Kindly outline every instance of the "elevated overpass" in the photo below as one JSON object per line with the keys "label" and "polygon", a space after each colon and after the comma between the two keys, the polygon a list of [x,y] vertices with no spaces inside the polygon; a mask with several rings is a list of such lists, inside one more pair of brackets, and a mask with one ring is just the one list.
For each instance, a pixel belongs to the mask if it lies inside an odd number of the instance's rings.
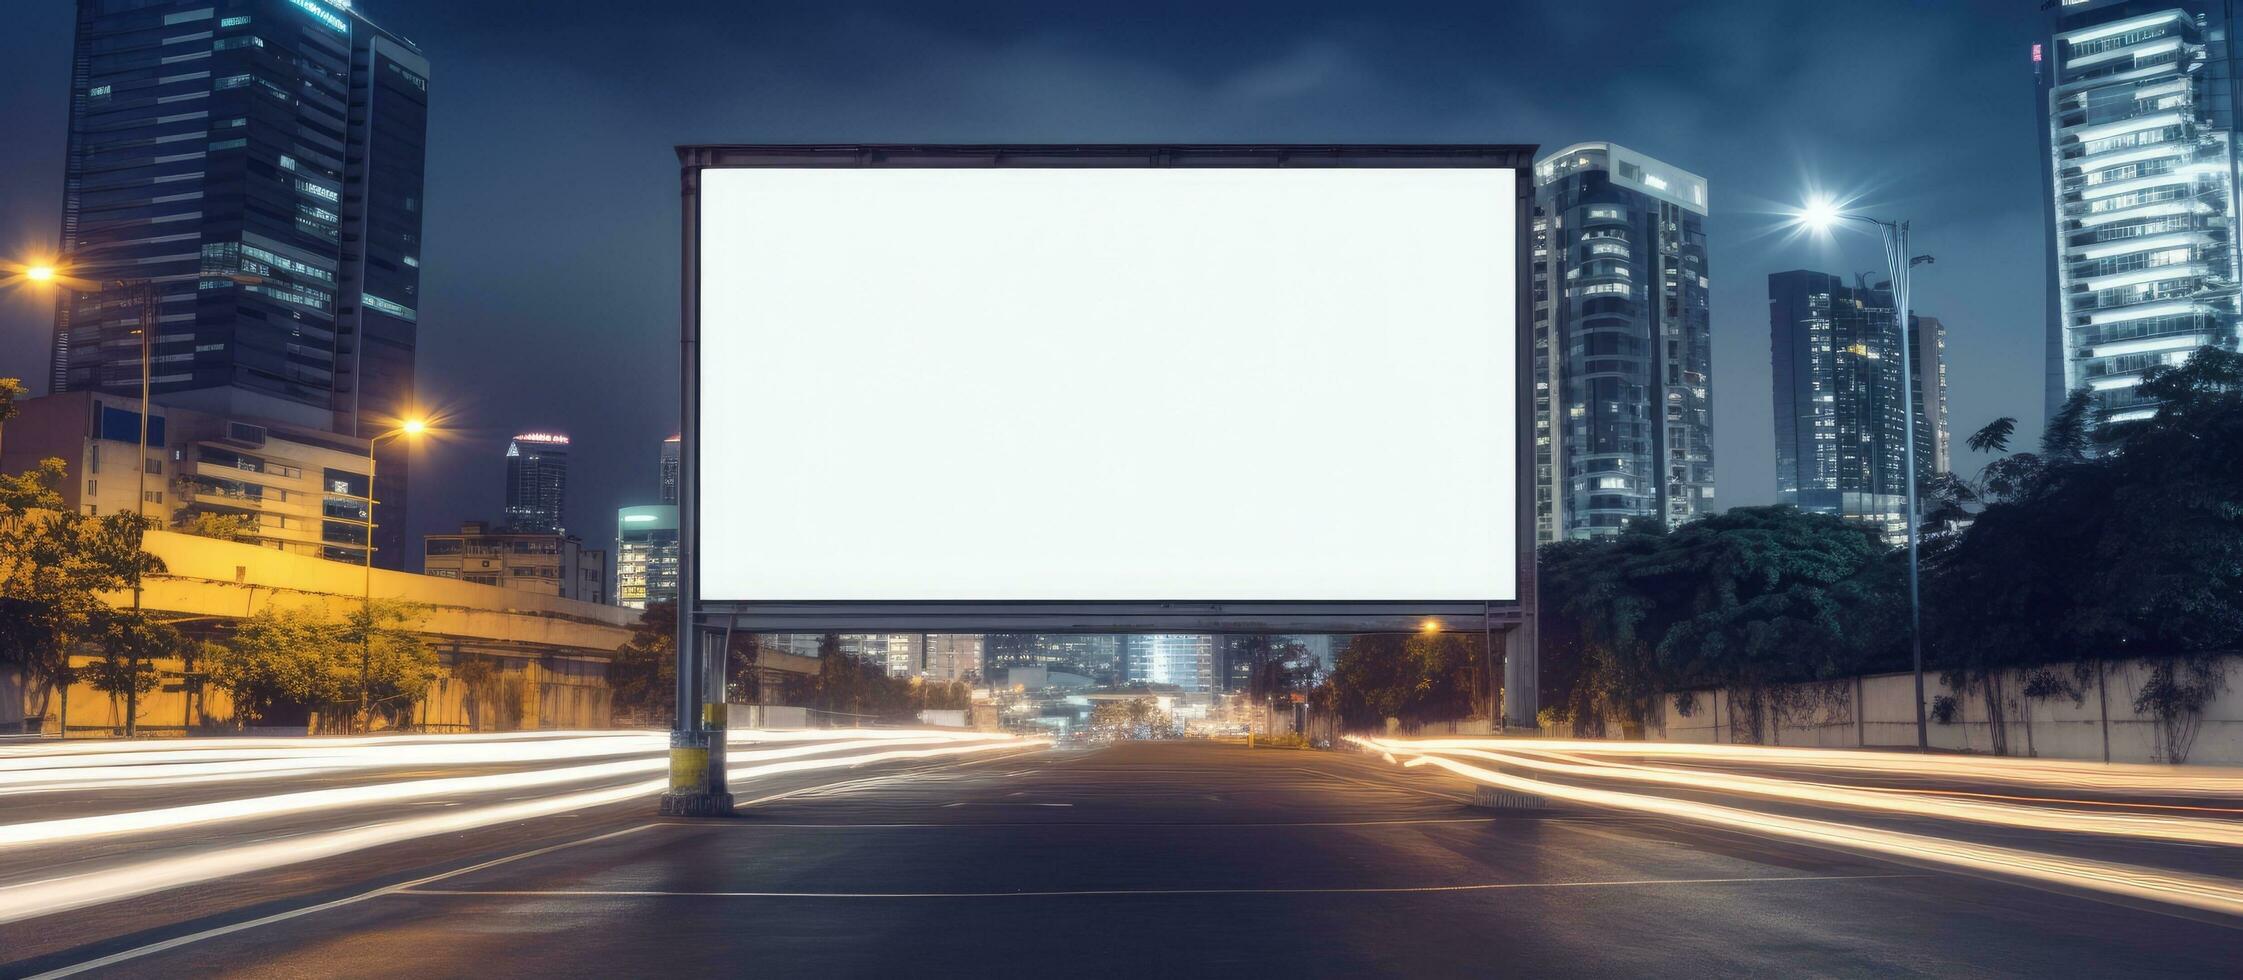
{"label": "elevated overpass", "polygon": [[[639,611],[419,574],[373,569],[370,588],[375,597],[418,603],[424,610],[414,626],[449,668],[477,659],[494,669],[472,683],[447,670],[416,713],[416,722],[434,730],[601,727],[611,718],[605,667],[614,650],[628,639]],[[151,531],[144,548],[164,562],[167,571],[144,582],[142,607],[169,616],[191,636],[222,636],[234,621],[265,611],[314,611],[338,620],[360,607],[369,585],[365,568],[259,546],[165,531]],[[66,700],[71,733],[105,732],[123,724],[123,707],[82,682],[63,692],[40,689],[0,672],[0,731],[24,724],[52,733]],[[222,691],[198,692],[179,659],[160,660],[161,687],[141,700],[140,727],[158,732],[232,721],[233,707]],[[120,608],[132,602],[129,590],[104,596]]]}

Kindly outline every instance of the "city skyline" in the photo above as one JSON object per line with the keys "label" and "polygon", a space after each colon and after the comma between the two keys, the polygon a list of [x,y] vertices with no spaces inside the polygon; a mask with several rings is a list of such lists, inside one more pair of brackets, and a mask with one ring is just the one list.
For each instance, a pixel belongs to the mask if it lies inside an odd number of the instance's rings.
{"label": "city skyline", "polygon": [[[776,140],[837,138],[1087,140],[1239,137],[1309,140],[1521,140],[1553,147],[1606,138],[1707,176],[1717,193],[1710,225],[1718,508],[1774,500],[1761,277],[1782,267],[1870,268],[1875,245],[1859,235],[1830,246],[1790,236],[1783,213],[1817,187],[1859,197],[1861,207],[1916,217],[1920,241],[1943,260],[1919,278],[1918,299],[1971,326],[1951,338],[1955,424],[1964,432],[1998,415],[2016,415],[2028,440],[2039,428],[2039,370],[2016,353],[2043,343],[2040,197],[2030,181],[1949,173],[1939,161],[1967,154],[1992,172],[2030,173],[2037,153],[2029,49],[2040,29],[2038,10],[1918,11],[1898,20],[1867,5],[1721,4],[1693,11],[1692,26],[1635,72],[1562,88],[1537,80],[1543,66],[1593,48],[1645,44],[1584,33],[1554,5],[1498,14],[1431,4],[1385,18],[1287,17],[1295,26],[1261,38],[1251,8],[1196,19],[1194,37],[1166,41],[1107,9],[1083,8],[1054,18],[992,7],[936,25],[907,7],[869,8],[865,31],[817,9],[776,7],[763,14],[807,46],[767,48],[718,5],[703,7],[690,36],[553,9],[547,28],[622,54],[633,70],[596,78],[557,59],[572,46],[523,36],[516,21],[486,8],[371,0],[357,10],[416,42],[443,71],[431,106],[427,293],[421,389],[460,423],[456,437],[417,451],[414,498],[463,502],[413,514],[412,539],[484,512],[507,433],[531,426],[567,426],[582,458],[567,523],[603,538],[617,508],[651,500],[645,445],[674,431],[674,167],[669,144],[716,132]],[[56,221],[70,10],[30,9],[4,44],[19,91],[55,93],[51,106],[25,105],[20,130],[51,135],[0,148],[0,171],[10,178],[0,220],[18,243],[51,241]],[[1914,88],[1879,94],[1849,50],[1800,54],[1784,38],[1843,28],[1924,36]],[[1802,141],[1784,120],[1783,108],[1844,100],[1864,126],[1891,128],[1899,141],[1871,167],[1842,140]],[[0,314],[0,358],[37,384],[49,312],[13,296]],[[497,378],[486,368],[528,350],[567,384]],[[576,392],[589,383],[648,393],[593,416]],[[1461,42],[1489,48],[1470,71],[1426,72]],[[1027,92],[1101,90],[1096,112]],[[564,210],[547,206],[591,180],[613,191]],[[610,136],[580,153],[560,143],[586,126]],[[761,97],[780,77],[800,78],[785,104]],[[742,77],[708,73],[716,63],[752,65]]]}
{"label": "city skyline", "polygon": [[[74,31],[60,242],[68,275],[98,286],[70,291],[56,306],[46,376],[49,390],[132,395],[144,386],[167,405],[372,440],[418,412],[414,382],[429,63],[413,45],[359,16],[265,0],[217,7],[173,0],[143,5],[81,4]],[[393,443],[376,447],[374,563],[404,569],[409,453]],[[366,529],[330,521],[326,538],[340,560],[365,560]],[[156,323],[151,342],[135,342],[143,322]]]}

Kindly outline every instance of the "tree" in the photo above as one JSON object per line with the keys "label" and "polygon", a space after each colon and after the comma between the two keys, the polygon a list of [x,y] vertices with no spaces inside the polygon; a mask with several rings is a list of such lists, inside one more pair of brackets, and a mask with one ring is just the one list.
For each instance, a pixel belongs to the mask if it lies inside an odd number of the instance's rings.
{"label": "tree", "polygon": [[1391,717],[1407,727],[1474,716],[1489,706],[1485,651],[1481,636],[1450,633],[1365,635],[1354,637],[1335,660],[1329,699],[1342,724],[1355,728],[1375,728]]}
{"label": "tree", "polygon": [[1632,729],[1647,720],[1657,695],[1667,690],[1703,686],[1726,687],[1749,715],[1740,733],[1759,737],[1764,710],[1801,707],[1764,701],[1778,684],[1842,676],[1897,659],[1905,636],[1899,630],[1896,577],[1905,571],[1874,529],[1834,517],[1779,506],[1734,508],[1669,530],[1661,521],[1638,521],[1607,539],[1567,542],[1544,550],[1541,567],[1543,672],[1567,685],[1549,701],[1585,735],[1609,717]]}
{"label": "tree", "polygon": [[[676,603],[672,601],[649,602],[632,628],[632,636],[611,656],[607,674],[611,692],[611,705],[618,714],[642,722],[668,722],[674,715],[676,680]],[[761,647],[754,634],[735,632],[727,651],[727,701],[738,699],[754,704],[761,697],[755,668]]]}
{"label": "tree", "polygon": [[21,408],[18,401],[29,391],[18,378],[0,377],[0,436],[4,436],[5,425],[21,414]]}
{"label": "tree", "polygon": [[425,615],[422,605],[398,600],[377,599],[351,610],[335,631],[336,641],[345,653],[340,705],[368,704],[371,711],[388,717],[392,727],[402,727],[410,720],[413,707],[420,702],[441,671],[437,654],[409,627]]}
{"label": "tree", "polygon": [[[2165,721],[2164,754],[2176,762],[2186,754],[2190,721],[2221,680],[2208,664],[2216,652],[2243,647],[2243,355],[2206,348],[2179,365],[2147,370],[2136,392],[2159,405],[2151,417],[2088,428],[2095,402],[2089,392],[2074,392],[2050,423],[2038,453],[2015,453],[1988,464],[1979,482],[1983,507],[1965,533],[1927,557],[1926,644],[1957,687],[1975,687],[1987,701],[1997,751],[2007,748],[2002,729],[2005,671],[2075,665],[2074,683],[2084,682],[2087,663],[2111,657],[2144,657],[2153,670],[2140,707]],[[1997,451],[2008,448],[2003,419],[1971,441]]]}
{"label": "tree", "polygon": [[254,515],[226,515],[197,511],[190,514],[182,514],[172,529],[182,533],[221,540],[254,544],[259,538],[258,526]]}
{"label": "tree", "polygon": [[[24,474],[0,475],[0,664],[14,664],[30,678],[66,695],[75,673],[69,657],[80,647],[103,639],[109,608],[103,594],[138,586],[145,576],[164,572],[164,564],[140,546],[148,521],[135,513],[93,516],[64,512],[57,488],[68,473],[62,460],[49,458]],[[123,686],[129,702],[137,706],[137,682]],[[107,679],[115,681],[138,672],[137,666],[120,673],[111,671]]]}
{"label": "tree", "polygon": [[229,694],[240,719],[249,722],[274,720],[280,708],[336,703],[341,699],[344,663],[330,623],[311,611],[266,609],[237,621],[230,642],[207,649],[205,655],[211,683]]}
{"label": "tree", "polygon": [[617,648],[608,665],[607,674],[613,710],[620,716],[641,722],[667,722],[674,712],[676,680],[676,607],[674,602],[650,602],[632,628],[631,638]]}
{"label": "tree", "polygon": [[[284,709],[321,708],[328,718],[354,715],[362,682],[373,709],[388,716],[393,724],[402,725],[440,671],[437,655],[407,626],[421,614],[416,604],[377,599],[369,609],[354,609],[338,622],[314,610],[262,611],[238,621],[231,642],[210,648],[205,655],[212,683],[231,694],[238,714],[248,721],[271,720]],[[365,681],[361,680],[361,651],[366,652]]]}
{"label": "tree", "polygon": [[185,649],[183,639],[175,628],[138,609],[108,610],[96,618],[101,657],[88,666],[86,674],[91,686],[115,698],[124,698],[124,734],[128,737],[136,736],[140,697],[156,689],[161,679],[155,661]]}

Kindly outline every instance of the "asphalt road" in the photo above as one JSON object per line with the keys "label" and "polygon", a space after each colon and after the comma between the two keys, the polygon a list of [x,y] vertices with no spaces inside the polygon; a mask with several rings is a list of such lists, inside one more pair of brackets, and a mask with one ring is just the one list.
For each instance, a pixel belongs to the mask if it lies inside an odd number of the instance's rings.
{"label": "asphalt road", "polygon": [[2232,975],[2243,958],[2243,929],[2220,917],[2188,916],[1611,810],[1493,811],[1471,807],[1470,783],[1425,769],[1402,770],[1366,755],[1179,743],[1036,751],[802,774],[743,793],[748,815],[725,821],[656,820],[645,802],[624,803],[263,874],[184,896],[174,892],[0,927],[0,972],[27,974],[122,954],[97,972],[117,976],[625,976],[673,973],[768,976],[1655,975],[2011,976]]}

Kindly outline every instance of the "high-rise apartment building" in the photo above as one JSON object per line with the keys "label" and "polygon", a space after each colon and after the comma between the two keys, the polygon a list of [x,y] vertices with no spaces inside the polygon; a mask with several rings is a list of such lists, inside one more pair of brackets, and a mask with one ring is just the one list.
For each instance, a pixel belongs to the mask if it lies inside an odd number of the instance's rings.
{"label": "high-rise apartment building", "polygon": [[991,670],[1022,668],[1041,668],[1052,674],[1074,674],[1089,678],[1096,684],[1118,683],[1122,673],[1122,636],[1109,634],[989,634],[984,637],[986,666]]}
{"label": "high-rise apartment building", "polygon": [[[51,349],[51,390],[138,394],[140,289],[121,280],[149,280],[156,308],[149,375],[156,401],[208,414],[370,438],[412,413],[420,263],[428,64],[416,47],[344,5],[317,0],[80,0],[72,71],[61,234],[62,260],[77,278],[113,284],[59,299]],[[404,560],[407,446],[393,439],[378,450],[376,564],[396,568]]]}
{"label": "high-rise apartment building", "polygon": [[1217,637],[1210,635],[1180,634],[1130,634],[1123,639],[1125,681],[1132,684],[1169,685],[1188,693],[1210,693],[1217,690],[1216,663]]}
{"label": "high-rise apartment building", "polygon": [[1952,471],[1951,465],[1945,324],[1940,318],[1912,313],[1910,318],[1912,349],[1911,372],[1917,386],[1916,399],[1920,467],[1928,466],[1927,474],[1944,474]]}
{"label": "high-rise apartment building", "polygon": [[1707,213],[1707,182],[1696,175],[1609,142],[1570,145],[1536,163],[1536,206],[1531,219],[1537,538],[1543,542],[1616,533],[1632,519],[1653,517],[1675,525],[1707,512],[1714,492],[1709,382],[1711,365],[1708,269],[1703,221]]}
{"label": "high-rise apartment building", "polygon": [[664,440],[660,448],[659,503],[675,505],[679,502],[679,484],[681,468],[681,436],[674,435]]}
{"label": "high-rise apartment building", "polygon": [[983,653],[983,637],[979,634],[920,634],[921,674],[931,680],[978,683],[985,677]]}
{"label": "high-rise apartment building", "polygon": [[2182,362],[2198,348],[2243,349],[2243,281],[2237,267],[2236,137],[2243,82],[2238,76],[2234,5],[2223,0],[2058,0],[2048,4],[2049,34],[2031,49],[2041,100],[2052,292],[2048,302],[2047,409],[2052,415],[2073,389],[2091,391],[2099,423],[2144,418],[2157,410],[2136,388],[2145,369]]}
{"label": "high-rise apartment building", "polygon": [[666,504],[623,507],[618,512],[615,599],[618,605],[644,609],[648,602],[676,601],[679,582],[679,530],[677,506]]}
{"label": "high-rise apartment building", "polygon": [[1911,398],[1903,382],[1900,358],[1904,353],[1889,286],[1859,282],[1849,286],[1839,276],[1803,270],[1771,274],[1769,282],[1776,463],[1779,501],[1875,526],[1890,540],[1900,541],[1906,532],[1906,426],[1914,419],[1919,480],[1944,471],[1947,442],[1943,351],[1945,326],[1936,318],[1911,316],[1912,342],[1905,350],[1916,385]]}
{"label": "high-rise apartment building", "polygon": [[508,444],[504,512],[510,529],[525,532],[562,533],[564,529],[564,510],[570,440],[565,434],[533,432],[515,435]]}

